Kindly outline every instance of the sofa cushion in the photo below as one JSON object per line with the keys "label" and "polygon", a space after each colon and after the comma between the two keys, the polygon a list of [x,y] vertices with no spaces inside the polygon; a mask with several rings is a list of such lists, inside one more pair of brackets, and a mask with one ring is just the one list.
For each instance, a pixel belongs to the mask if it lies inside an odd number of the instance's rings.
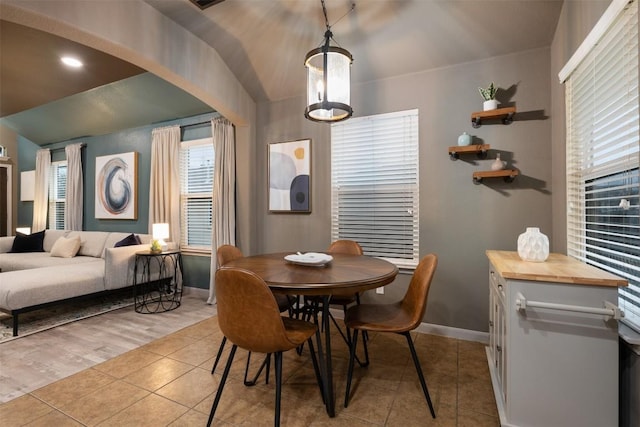
{"label": "sofa cushion", "polygon": [[67,236],[70,230],[57,230],[47,229],[45,232],[44,242],[43,243],[43,247],[45,252],[50,252],[54,244],[58,238]]}
{"label": "sofa cushion", "polygon": [[106,239],[110,233],[98,231],[71,231],[67,237],[71,237],[80,236],[81,246],[78,253],[79,255],[97,257],[102,257]]}
{"label": "sofa cushion", "polygon": [[10,252],[14,253],[37,252],[44,252],[43,243],[45,234],[45,230],[27,235],[20,233],[16,233],[12,247]]}
{"label": "sofa cushion", "polygon": [[76,265],[71,269],[65,265],[39,268],[29,270],[4,272],[0,274],[0,308],[13,310],[40,304],[98,292],[103,290],[104,262],[101,258],[88,258],[92,261]]}
{"label": "sofa cushion", "polygon": [[[70,258],[51,257],[49,252],[34,252],[27,255],[26,257],[24,253],[0,253],[0,267],[2,271],[1,275],[8,271],[32,269],[36,269],[44,267],[63,265],[71,265],[87,263],[96,259],[94,257],[78,256]],[[73,268],[71,268],[68,273],[73,275]]]}
{"label": "sofa cushion", "polygon": [[[114,248],[116,243],[128,237],[131,233],[115,232],[111,232],[107,238],[105,244],[105,251],[109,248]],[[151,236],[147,234],[134,234],[140,239],[142,244],[150,243],[151,239]],[[104,250],[102,256],[102,258],[106,257],[105,256]]]}
{"label": "sofa cushion", "polygon": [[138,245],[142,243],[139,236],[136,235],[132,233],[123,239],[115,243],[114,247],[120,247],[127,246]]}
{"label": "sofa cushion", "polygon": [[71,238],[61,237],[57,239],[52,248],[49,256],[55,257],[70,258],[75,257],[79,250],[80,246],[80,236],[76,236]]}

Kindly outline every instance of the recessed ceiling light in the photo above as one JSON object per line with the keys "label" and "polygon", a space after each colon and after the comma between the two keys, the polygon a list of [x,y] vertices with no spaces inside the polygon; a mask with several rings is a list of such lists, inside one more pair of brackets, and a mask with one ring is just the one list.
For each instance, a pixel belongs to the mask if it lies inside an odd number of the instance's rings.
{"label": "recessed ceiling light", "polygon": [[61,61],[66,65],[73,68],[79,68],[83,66],[83,63],[79,60],[75,58],[67,56],[61,58]]}

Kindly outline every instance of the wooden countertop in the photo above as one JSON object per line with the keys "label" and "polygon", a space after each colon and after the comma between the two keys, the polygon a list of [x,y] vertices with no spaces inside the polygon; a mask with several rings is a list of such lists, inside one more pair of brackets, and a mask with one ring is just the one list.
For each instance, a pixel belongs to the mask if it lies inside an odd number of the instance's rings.
{"label": "wooden countertop", "polygon": [[586,264],[568,256],[552,252],[544,263],[522,261],[516,252],[508,251],[487,250],[486,255],[502,277],[510,279],[565,283],[570,284],[619,287],[629,285],[626,280],[600,269]]}

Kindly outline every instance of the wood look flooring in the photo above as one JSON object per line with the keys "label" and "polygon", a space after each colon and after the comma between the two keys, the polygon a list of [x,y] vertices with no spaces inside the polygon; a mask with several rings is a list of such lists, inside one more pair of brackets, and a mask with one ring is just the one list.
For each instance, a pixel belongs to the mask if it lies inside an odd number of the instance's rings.
{"label": "wood look flooring", "polygon": [[[0,353],[0,426],[205,426],[226,360],[225,355],[215,374],[211,375],[210,370],[221,339],[214,307],[205,303],[206,295],[185,294],[181,308],[171,312],[146,315],[135,313],[133,308],[123,309],[1,344]],[[301,356],[294,351],[286,352],[283,363],[282,426],[407,426],[498,426],[499,422],[483,344],[426,334],[413,333],[416,349],[424,371],[437,415],[434,421],[429,414],[404,337],[390,334],[369,334],[371,365],[367,368],[355,367],[351,401],[348,408],[343,408],[348,349],[337,333],[332,337],[336,406],[336,418],[329,418],[325,412],[306,346]],[[266,384],[263,376],[255,387],[245,387],[242,383],[247,352],[238,351],[213,424],[223,426],[248,425],[252,426],[273,425],[275,379]],[[251,360],[254,372],[262,357],[254,355]]]}

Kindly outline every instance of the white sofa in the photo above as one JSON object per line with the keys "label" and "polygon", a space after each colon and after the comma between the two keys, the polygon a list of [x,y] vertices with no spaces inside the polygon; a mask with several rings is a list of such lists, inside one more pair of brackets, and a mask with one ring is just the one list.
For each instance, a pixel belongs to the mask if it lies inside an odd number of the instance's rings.
{"label": "white sofa", "polygon": [[[113,247],[117,243],[132,233],[89,231],[46,230],[43,243],[44,252],[10,253],[13,243],[14,237],[0,237],[0,310],[13,315],[13,335],[18,336],[18,314],[37,309],[53,303],[94,294],[104,293],[132,285],[135,259],[135,252],[148,249],[151,235],[138,234],[143,244],[129,246]],[[76,257],[64,258],[51,256],[51,250],[56,240],[62,237],[70,238],[80,236],[81,245]]]}

